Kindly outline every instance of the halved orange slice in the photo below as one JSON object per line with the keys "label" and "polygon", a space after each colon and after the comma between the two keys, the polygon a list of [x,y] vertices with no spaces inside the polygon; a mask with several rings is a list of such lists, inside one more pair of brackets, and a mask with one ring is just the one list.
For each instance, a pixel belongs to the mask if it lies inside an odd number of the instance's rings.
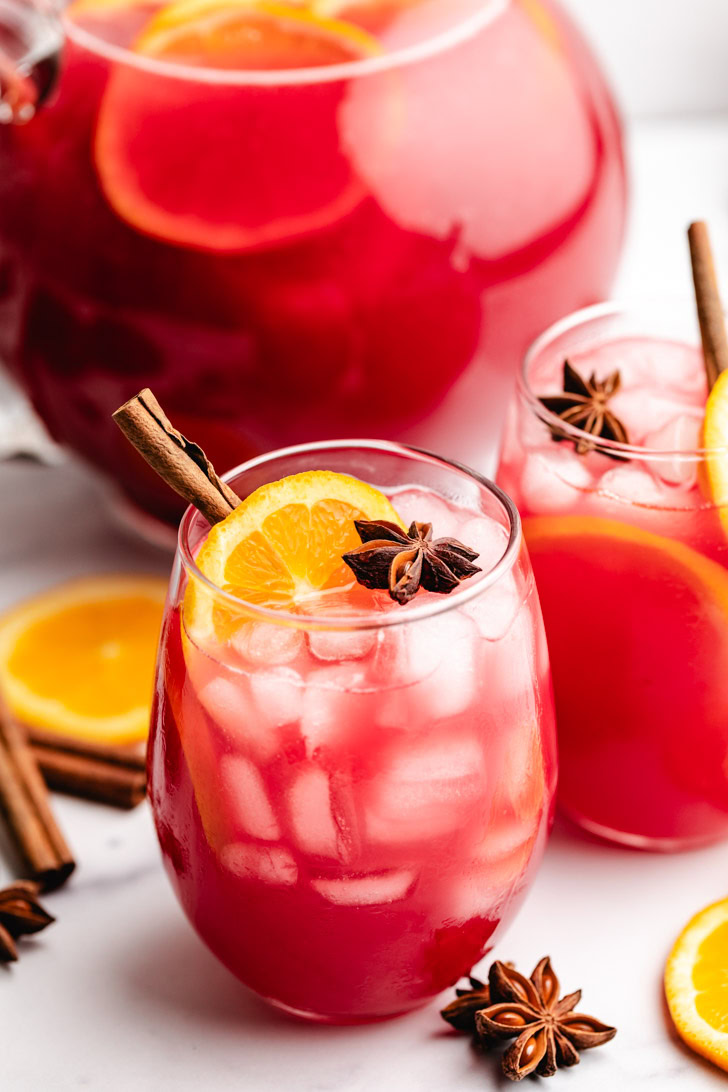
{"label": "halved orange slice", "polygon": [[381,50],[374,38],[354,24],[317,15],[303,7],[264,0],[180,0],[160,10],[143,29],[133,48],[141,57],[184,64],[191,69],[187,79],[174,79],[130,65],[116,67],[101,103],[95,139],[95,162],[103,191],[116,212],[134,228],[174,244],[210,251],[237,252],[270,247],[323,229],[350,213],[360,202],[365,191],[340,143],[337,114],[343,91],[342,81],[276,82],[261,87],[241,81],[194,79],[194,68],[277,71],[328,66],[372,56]]}
{"label": "halved orange slice", "polygon": [[157,644],[166,592],[166,582],[155,577],[104,575],[68,583],[22,603],[0,619],[0,689],[4,692],[12,714],[25,724],[49,731],[104,742],[129,743],[147,738]]}
{"label": "halved orange slice", "polygon": [[[249,604],[303,612],[325,593],[354,586],[354,576],[342,560],[343,554],[361,543],[353,521],[357,519],[381,519],[403,524],[389,500],[376,488],[353,477],[326,471],[311,471],[287,477],[258,488],[223,521],[212,528],[196,559],[199,568],[215,585]],[[226,628],[230,618],[213,608],[211,596],[195,581],[189,582],[183,610],[188,631],[198,634]]]}
{"label": "halved orange slice", "polygon": [[728,1070],[728,899],[724,899],[705,908],[691,919],[676,941],[666,964],[664,983],[668,1007],[678,1033],[689,1047],[724,1070]]}
{"label": "halved orange slice", "polygon": [[707,401],[702,433],[702,446],[710,451],[705,460],[705,472],[702,479],[707,494],[719,510],[719,515],[724,528],[728,533],[728,372],[723,372],[719,376],[710,393]]}

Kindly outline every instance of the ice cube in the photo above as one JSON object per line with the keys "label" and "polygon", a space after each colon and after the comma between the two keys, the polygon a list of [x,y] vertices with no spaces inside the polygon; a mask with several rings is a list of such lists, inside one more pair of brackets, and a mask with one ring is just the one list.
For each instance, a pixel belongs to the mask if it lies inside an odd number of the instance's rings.
{"label": "ice cube", "polygon": [[485,766],[482,746],[474,739],[464,737],[420,741],[401,748],[374,782],[366,810],[366,827],[369,838],[377,843],[394,843],[423,840],[447,834],[458,828],[472,805],[485,791]]}
{"label": "ice cube", "polygon": [[508,534],[505,528],[492,518],[484,517],[471,519],[464,523],[457,537],[466,545],[479,553],[475,563],[485,571],[490,569],[502,558],[508,543]]}
{"label": "ice cube", "polygon": [[247,622],[239,627],[230,639],[231,646],[243,660],[256,665],[276,665],[290,663],[297,658],[304,646],[304,632],[283,624],[259,622]]}
{"label": "ice cube", "polygon": [[413,521],[432,523],[434,538],[451,537],[460,538],[459,530],[462,523],[462,515],[454,509],[442,498],[430,491],[418,489],[403,489],[392,494],[392,503],[406,527]]}
{"label": "ice cube", "polygon": [[[268,671],[257,671],[250,676],[250,686],[261,720],[266,721],[275,729],[298,721],[303,707],[303,679],[294,669],[282,666]],[[269,736],[277,742],[278,736]]]}
{"label": "ice cube", "polygon": [[327,900],[337,905],[346,906],[360,906],[383,905],[405,898],[413,887],[416,880],[416,873],[406,868],[348,878],[318,878],[311,881],[313,888]]}
{"label": "ice cube", "polygon": [[243,878],[278,885],[291,886],[296,884],[298,876],[298,868],[289,850],[276,846],[267,847],[244,843],[231,843],[223,848],[220,854],[222,862],[232,873]]}
{"label": "ice cube", "polygon": [[313,630],[306,634],[310,651],[315,658],[324,661],[338,661],[362,659],[373,650],[377,642],[377,632],[373,630]]}
{"label": "ice cube", "polygon": [[436,719],[456,716],[468,708],[474,697],[477,682],[475,674],[475,648],[477,636],[472,620],[460,609],[452,609],[446,613],[413,622],[403,635],[403,649],[401,683],[408,688],[409,715],[417,720],[422,717]]}
{"label": "ice cube", "polygon": [[521,477],[522,508],[534,513],[563,512],[577,505],[584,491],[593,489],[594,479],[587,461],[594,456],[585,457],[576,453],[573,445],[565,443],[558,445],[552,443],[549,447],[530,451],[524,462]]}
{"label": "ice cube", "polygon": [[306,764],[295,773],[288,800],[291,827],[298,846],[304,853],[333,858],[340,857],[340,835],[332,810],[332,795],[329,775],[319,767]]}
{"label": "ice cube", "polygon": [[[702,425],[702,414],[683,413],[672,418],[663,426],[645,436],[644,446],[657,451],[693,453],[700,447],[700,437]],[[675,458],[650,460],[649,465],[654,475],[668,484],[682,485],[690,489],[697,481],[699,461],[693,458]]]}
{"label": "ice cube", "polygon": [[668,486],[657,481],[648,470],[637,465],[617,467],[603,475],[599,484],[599,509],[603,512],[605,497],[613,499],[621,505],[628,504],[659,508],[669,508],[674,502],[671,498],[671,491]]}
{"label": "ice cube", "polygon": [[474,599],[463,605],[463,610],[474,620],[481,636],[490,641],[500,640],[509,631],[522,605],[522,600],[514,575],[511,571],[489,587],[485,589]]}
{"label": "ice cube", "polygon": [[224,669],[220,668],[221,673],[204,685],[198,693],[199,701],[209,715],[229,738],[233,740],[236,746],[244,746],[250,749],[258,761],[267,761],[275,755],[279,746],[279,738],[271,728],[270,720],[262,716],[251,698],[247,676],[230,672],[222,673]]}
{"label": "ice cube", "polygon": [[633,387],[619,391],[610,401],[610,408],[626,428],[630,443],[647,446],[646,437],[660,430],[674,418],[685,413],[689,413],[691,408],[699,409],[694,400],[669,391],[656,391],[653,387]]}
{"label": "ice cube", "polygon": [[320,749],[335,746],[344,742],[349,734],[355,732],[358,725],[368,723],[372,718],[376,694],[368,682],[365,671],[353,662],[314,670],[309,673],[304,692],[301,731],[304,738],[308,757],[315,756]]}
{"label": "ice cube", "polygon": [[221,758],[219,770],[221,798],[221,806],[230,817],[232,824],[243,833],[255,838],[271,841],[279,840],[281,834],[280,827],[267,794],[262,776],[256,766],[246,757],[226,755]]}

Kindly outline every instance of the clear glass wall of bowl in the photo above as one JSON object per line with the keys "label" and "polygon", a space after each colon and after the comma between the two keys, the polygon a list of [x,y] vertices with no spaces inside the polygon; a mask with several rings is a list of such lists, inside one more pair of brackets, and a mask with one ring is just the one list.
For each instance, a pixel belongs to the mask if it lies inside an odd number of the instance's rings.
{"label": "clear glass wall of bowl", "polygon": [[[228,466],[278,446],[344,434],[389,437],[416,442],[479,466],[496,440],[520,355],[534,335],[555,317],[606,295],[620,249],[626,199],[620,128],[605,84],[579,33],[551,0],[433,0],[405,5],[380,36],[383,54],[332,67],[280,72],[191,68],[140,55],[131,46],[150,9],[78,2],[64,17],[65,40],[59,86],[17,124],[0,124],[0,356],[23,385],[53,435],[112,476],[137,505],[173,521],[182,511],[124,443],[108,415],[143,385],[151,385],[182,431],[195,437],[217,465]],[[51,35],[32,0],[1,0],[0,23],[18,22],[14,56],[26,41],[25,71],[37,74],[60,39]]]}

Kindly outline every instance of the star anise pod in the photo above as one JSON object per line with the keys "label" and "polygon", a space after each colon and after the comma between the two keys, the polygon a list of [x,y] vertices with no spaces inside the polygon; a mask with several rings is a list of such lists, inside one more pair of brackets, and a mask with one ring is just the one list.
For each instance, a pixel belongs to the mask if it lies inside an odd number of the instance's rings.
{"label": "star anise pod", "polygon": [[476,1029],[475,1017],[477,1012],[491,1005],[490,987],[474,977],[469,975],[470,989],[456,988],[456,999],[441,1011],[441,1016],[454,1028],[460,1031],[475,1033]]}
{"label": "star anise pod", "polygon": [[407,532],[396,524],[388,521],[355,520],[355,525],[363,544],[342,556],[343,560],[352,570],[358,582],[369,589],[387,589],[392,599],[402,605],[408,603],[421,587],[433,592],[448,594],[462,581],[482,570],[472,562],[480,555],[454,538],[433,539],[432,524],[413,521]]}
{"label": "star anise pod", "polygon": [[577,991],[559,1000],[560,985],[549,960],[547,956],[538,963],[529,979],[501,962],[495,962],[490,969],[489,978],[491,1004],[476,1014],[476,1028],[479,1035],[516,1040],[503,1055],[502,1068],[506,1077],[516,1082],[535,1072],[543,1076],[552,1076],[559,1066],[573,1066],[579,1062],[579,1051],[602,1045],[615,1037],[616,1028],[605,1025],[592,1017],[572,1011],[580,999],[582,991]]}
{"label": "star anise pod", "polygon": [[[626,428],[610,409],[608,403],[621,387],[620,371],[615,370],[604,381],[598,381],[594,372],[588,380],[583,378],[566,359],[563,370],[563,393],[539,397],[540,403],[565,422],[595,437],[626,444],[630,442]],[[599,445],[594,441],[583,438],[575,442],[577,454],[585,454]],[[549,425],[553,439],[559,442],[573,438],[555,426]],[[603,447],[599,450],[604,454],[619,459],[620,455]]]}
{"label": "star anise pod", "polygon": [[18,955],[15,940],[21,936],[37,933],[55,920],[41,905],[38,900],[39,885],[29,881],[17,881],[0,891],[0,962],[8,962],[17,961]]}

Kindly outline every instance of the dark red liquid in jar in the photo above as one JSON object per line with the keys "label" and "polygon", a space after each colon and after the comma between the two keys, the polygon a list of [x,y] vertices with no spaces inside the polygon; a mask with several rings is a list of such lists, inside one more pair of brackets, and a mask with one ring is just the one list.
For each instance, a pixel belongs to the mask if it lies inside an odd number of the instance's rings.
{"label": "dark red liquid in jar", "polygon": [[139,505],[170,520],[179,514],[175,502],[127,447],[108,415],[143,385],[152,385],[179,427],[203,445],[215,463],[225,468],[272,447],[344,434],[408,438],[477,463],[489,425],[496,429],[521,349],[550,319],[606,294],[619,253],[625,199],[620,130],[607,92],[583,43],[559,13],[539,0],[516,0],[477,33],[416,62],[363,77],[277,87],[171,79],[105,54],[90,38],[70,36],[57,97],[24,126],[0,126],[0,355],[20,380],[54,435],[113,476]]}

